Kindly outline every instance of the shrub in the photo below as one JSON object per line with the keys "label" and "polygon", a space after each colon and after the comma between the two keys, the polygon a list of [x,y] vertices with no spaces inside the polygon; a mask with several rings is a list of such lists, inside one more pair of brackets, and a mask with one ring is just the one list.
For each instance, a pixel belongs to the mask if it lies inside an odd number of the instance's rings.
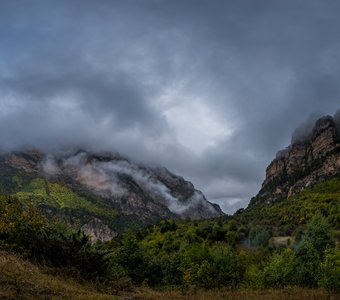
{"label": "shrub", "polygon": [[234,251],[229,247],[218,245],[210,250],[205,259],[197,260],[192,260],[190,264],[184,270],[184,280],[189,284],[204,288],[213,288],[222,286],[233,287],[238,286],[242,279],[244,271],[244,268]]}
{"label": "shrub", "polygon": [[251,246],[256,248],[257,247],[266,247],[271,236],[269,232],[267,230],[260,226],[256,226],[252,227],[249,233],[249,241]]}
{"label": "shrub", "polygon": [[265,267],[263,271],[264,286],[267,287],[278,288],[282,288],[288,285],[291,285],[295,283],[295,279],[296,259],[295,255],[292,249],[288,248],[281,254],[275,253],[271,258],[269,262]]}
{"label": "shrub", "polygon": [[318,269],[320,261],[320,255],[313,245],[311,241],[307,240],[303,240],[296,250],[297,262],[297,266],[296,270],[297,280],[298,284],[302,285],[311,286],[316,286],[316,280],[318,272]]}
{"label": "shrub", "polygon": [[329,247],[334,247],[335,243],[331,234],[331,228],[326,218],[318,214],[308,223],[302,242],[306,241],[310,242],[318,253],[319,253],[320,257],[323,257],[325,249]]}
{"label": "shrub", "polygon": [[55,222],[48,222],[46,218],[42,216],[38,208],[31,205],[23,206],[17,198],[12,197],[2,196],[0,199],[0,239],[5,243],[7,248],[20,253],[33,260],[40,262],[44,262],[56,267],[61,267],[86,279],[97,280],[105,278],[110,280],[112,275],[111,265],[112,261],[109,254],[110,252],[106,246],[102,244],[92,245],[88,238],[80,231],[76,232],[67,227]]}
{"label": "shrub", "polygon": [[319,286],[323,287],[331,291],[340,291],[340,252],[339,248],[330,248],[325,251],[324,260],[320,266],[320,272],[319,276],[318,281]]}

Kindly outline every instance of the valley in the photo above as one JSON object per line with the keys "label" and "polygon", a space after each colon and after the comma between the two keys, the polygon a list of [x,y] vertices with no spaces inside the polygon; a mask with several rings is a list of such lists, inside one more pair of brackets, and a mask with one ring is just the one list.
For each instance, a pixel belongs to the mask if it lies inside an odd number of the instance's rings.
{"label": "valley", "polygon": [[[93,293],[93,299],[132,297],[139,299],[221,299],[228,297],[235,299],[265,299],[270,297],[292,299],[313,297],[335,299],[339,289],[340,187],[339,128],[330,116],[315,123],[312,136],[303,142],[304,153],[314,153],[312,157],[296,154],[295,148],[302,144],[293,144],[267,167],[267,176],[258,195],[253,198],[247,208],[238,210],[234,215],[224,215],[218,206],[207,201],[202,193],[194,189],[192,184],[164,169],[153,169],[140,166],[120,157],[89,154],[85,152],[64,156],[47,156],[37,150],[6,154],[1,157],[0,237],[1,259],[1,284],[0,295],[5,298],[20,297],[27,299],[54,296],[66,299],[70,293],[77,299],[82,299],[84,293]],[[314,140],[324,140],[321,150],[315,150]],[[52,279],[57,285],[46,287],[54,272],[61,275]],[[36,275],[25,280],[27,271]],[[272,167],[280,164],[285,167]],[[19,267],[11,268],[12,263]]]}

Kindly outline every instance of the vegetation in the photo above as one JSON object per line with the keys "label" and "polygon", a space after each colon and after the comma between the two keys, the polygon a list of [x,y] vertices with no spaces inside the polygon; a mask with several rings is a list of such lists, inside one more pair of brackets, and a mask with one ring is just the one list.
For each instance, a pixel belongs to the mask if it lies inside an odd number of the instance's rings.
{"label": "vegetation", "polygon": [[303,191],[297,195],[291,197],[271,204],[253,206],[249,209],[238,211],[234,216],[242,225],[252,227],[256,225],[269,226],[274,230],[276,235],[288,235],[292,234],[301,227],[303,229],[309,220],[317,213],[321,213],[328,221],[334,230],[340,230],[340,177],[335,178],[325,181]]}
{"label": "vegetation", "polygon": [[[241,291],[256,290],[260,296],[262,289],[288,289],[322,288],[337,294],[340,290],[340,249],[336,243],[339,226],[339,212],[340,178],[335,178],[303,192],[296,196],[284,201],[261,207],[254,207],[220,219],[195,222],[187,221],[162,221],[155,225],[137,232],[128,231],[107,243],[92,244],[87,237],[80,232],[65,226],[54,219],[48,220],[33,203],[22,197],[0,196],[0,245],[4,253],[13,252],[33,262],[58,271],[65,276],[89,286],[110,294],[133,288],[145,289],[154,295],[147,287],[169,291],[184,291],[181,297],[177,292],[163,292],[173,295],[173,299],[185,299],[185,291],[192,293],[196,290],[204,291],[215,290],[215,300],[219,297],[218,291],[225,291],[226,294],[236,290]],[[283,236],[290,235],[286,245],[278,246],[270,242],[272,237]],[[6,270],[0,269],[0,279],[6,285],[10,285],[11,276],[4,275]],[[201,292],[208,296],[210,292]]]}
{"label": "vegetation", "polygon": [[56,270],[45,267],[35,265],[17,256],[1,251],[0,256],[0,299],[70,299],[70,295],[74,299],[111,300],[117,299],[117,297],[99,292],[91,283],[85,282],[80,283],[60,272],[56,274]]}
{"label": "vegetation", "polygon": [[84,210],[85,212],[104,217],[115,217],[118,213],[111,207],[102,202],[97,201],[94,203],[85,197],[83,197],[73,191],[66,185],[54,182],[50,182],[41,178],[35,178],[23,186],[23,179],[15,175],[12,179],[20,189],[14,195],[21,199],[33,199],[35,203],[48,205],[55,208],[64,209]]}
{"label": "vegetation", "polygon": [[94,280],[104,279],[106,280],[111,278],[111,267],[109,257],[110,251],[103,244],[91,244],[89,238],[79,231],[75,232],[71,230],[66,226],[56,222],[48,222],[46,218],[35,208],[29,205],[24,207],[16,198],[5,196],[0,197],[0,239],[4,242],[3,247],[8,250],[17,252],[37,262],[45,262],[52,266],[63,268],[68,270],[75,275],[79,275],[84,278]]}
{"label": "vegetation", "polygon": [[116,231],[122,233],[127,227],[136,230],[142,226],[146,226],[145,222],[138,220],[132,216],[126,216],[119,213],[113,202],[104,199],[87,190],[69,177],[60,178],[55,180],[39,177],[35,174],[31,175],[16,169],[13,169],[5,165],[1,165],[0,172],[0,195],[14,196],[24,203],[30,202],[36,206],[39,206],[45,213],[45,215],[57,217],[60,221],[67,224],[77,230],[94,218],[100,219],[107,225]]}

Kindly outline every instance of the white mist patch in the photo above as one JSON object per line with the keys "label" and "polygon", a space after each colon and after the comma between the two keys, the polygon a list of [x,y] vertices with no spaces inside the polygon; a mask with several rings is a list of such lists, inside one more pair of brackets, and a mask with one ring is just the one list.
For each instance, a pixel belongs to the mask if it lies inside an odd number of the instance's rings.
{"label": "white mist patch", "polygon": [[47,155],[44,160],[43,160],[41,165],[43,172],[49,175],[53,175],[51,176],[57,175],[61,173],[61,169],[60,169],[56,160],[53,156],[49,155]]}
{"label": "white mist patch", "polygon": [[215,209],[211,203],[207,202],[204,198],[203,194],[201,192],[197,191],[196,190],[192,196],[191,196],[189,201],[191,204],[191,206],[195,206],[198,205],[202,206],[207,209],[212,213],[215,212]]}
{"label": "white mist patch", "polygon": [[150,170],[140,167],[133,163],[125,160],[98,161],[97,159],[89,157],[85,152],[84,152],[58,160],[52,156],[48,156],[43,160],[42,167],[42,171],[49,175],[57,175],[63,172],[68,175],[73,177],[78,182],[87,186],[100,194],[116,198],[120,198],[129,194],[128,190],[122,186],[124,184],[118,176],[123,175],[130,176],[139,186],[143,190],[162,203],[167,206],[170,211],[180,215],[185,213],[190,208],[194,206],[201,205],[213,212],[214,209],[210,203],[206,202],[202,194],[196,191],[188,200],[186,203],[182,203],[178,198],[172,195],[170,189],[162,182],[156,178]]}
{"label": "white mist patch", "polygon": [[168,207],[170,211],[177,214],[181,214],[187,210],[191,206],[192,202],[188,205],[183,205],[177,198],[173,196],[168,188],[161,182],[154,177],[153,177],[152,173],[145,169],[143,169],[132,163],[127,161],[118,161],[116,162],[98,162],[97,164],[107,172],[113,175],[118,173],[123,174],[130,176],[143,188],[152,194],[161,201]]}
{"label": "white mist patch", "polygon": [[165,203],[168,207],[170,211],[175,213],[180,214],[184,213],[192,204],[186,205],[182,204],[177,198],[172,196],[170,193],[169,189],[163,184],[159,182],[149,182],[148,184],[150,189],[157,195],[157,194],[165,199],[166,203]]}
{"label": "white mist patch", "polygon": [[117,178],[112,175],[110,177],[102,168],[98,167],[96,163],[88,161],[87,153],[80,153],[76,155],[69,157],[63,161],[63,169],[68,173],[74,175],[76,180],[85,185],[99,192],[109,192],[111,196],[116,197],[122,197],[127,191],[118,184]]}

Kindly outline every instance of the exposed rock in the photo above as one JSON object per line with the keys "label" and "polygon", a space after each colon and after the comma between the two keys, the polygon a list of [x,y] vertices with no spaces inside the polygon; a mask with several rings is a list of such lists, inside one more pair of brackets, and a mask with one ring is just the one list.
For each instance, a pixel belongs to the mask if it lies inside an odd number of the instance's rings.
{"label": "exposed rock", "polygon": [[335,119],[329,116],[318,119],[310,133],[302,139],[295,142],[284,150],[278,152],[277,156],[266,169],[266,177],[262,185],[262,188],[256,197],[251,200],[250,205],[269,203],[284,198],[289,197],[327,178],[340,174],[340,141],[339,125]]}
{"label": "exposed rock", "polygon": [[312,158],[315,159],[327,153],[331,148],[335,146],[335,144],[337,133],[336,126],[333,118],[329,117],[325,117],[318,120],[314,128],[312,137],[311,142],[312,154]]}
{"label": "exposed rock", "polygon": [[82,226],[81,229],[86,235],[88,235],[92,242],[96,242],[99,240],[104,241],[108,241],[117,236],[119,234],[118,233],[112,230],[99,219],[98,218],[94,218]]}
{"label": "exposed rock", "polygon": [[21,152],[14,152],[7,155],[5,155],[5,160],[7,164],[15,168],[21,169],[22,170],[26,172],[36,172],[39,170],[39,166],[38,162],[42,160],[44,156],[45,155],[41,152],[36,150],[27,150],[29,151]]}
{"label": "exposed rock", "polygon": [[271,164],[267,167],[266,172],[266,178],[263,184],[263,186],[265,185],[273,179],[279,176],[278,175],[278,174],[282,174],[286,170],[285,159],[283,158],[278,158],[280,159],[275,159],[275,160],[271,162]]}

